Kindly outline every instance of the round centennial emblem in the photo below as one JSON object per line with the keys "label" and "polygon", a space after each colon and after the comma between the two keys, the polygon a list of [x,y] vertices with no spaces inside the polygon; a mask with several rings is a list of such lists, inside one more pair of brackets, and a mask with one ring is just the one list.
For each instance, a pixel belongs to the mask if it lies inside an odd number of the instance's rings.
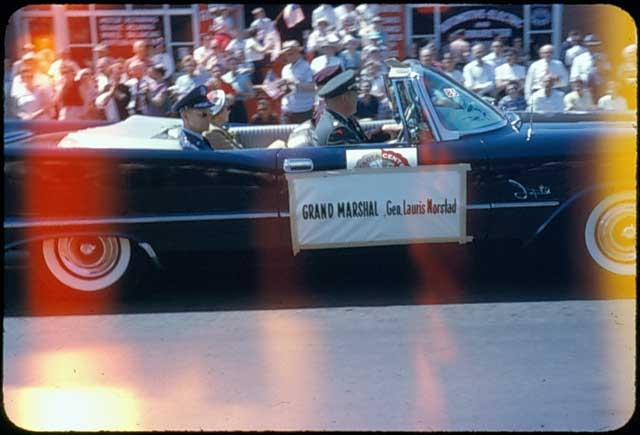
{"label": "round centennial emblem", "polygon": [[355,165],[355,168],[369,168],[392,167],[410,166],[409,161],[401,154],[390,150],[386,150],[375,150],[368,154],[366,154],[358,160]]}

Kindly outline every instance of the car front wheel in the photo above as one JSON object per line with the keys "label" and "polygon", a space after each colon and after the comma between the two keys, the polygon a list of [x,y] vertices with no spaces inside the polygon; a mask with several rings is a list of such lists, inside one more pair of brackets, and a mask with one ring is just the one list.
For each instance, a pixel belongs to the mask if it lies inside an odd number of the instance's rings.
{"label": "car front wheel", "polygon": [[636,197],[634,192],[626,191],[608,196],[598,203],[592,210],[587,219],[585,226],[584,238],[589,255],[597,264],[608,271],[618,275],[628,276],[636,274]]}

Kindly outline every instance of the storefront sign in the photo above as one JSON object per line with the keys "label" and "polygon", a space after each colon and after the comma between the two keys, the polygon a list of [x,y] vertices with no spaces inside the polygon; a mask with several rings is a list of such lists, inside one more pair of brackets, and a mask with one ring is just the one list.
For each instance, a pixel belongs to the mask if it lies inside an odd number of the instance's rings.
{"label": "storefront sign", "polygon": [[470,168],[468,164],[434,166],[327,171],[302,174],[287,174],[292,239],[294,255],[303,249],[317,249],[436,242],[454,242],[465,243],[471,240],[466,233],[466,175]]}
{"label": "storefront sign", "polygon": [[522,37],[524,24],[522,16],[523,12],[523,6],[508,5],[488,8],[479,6],[471,7],[464,7],[452,6],[442,13],[441,31],[443,36],[443,40],[447,40],[448,35],[460,29],[464,30],[465,39],[470,42],[483,42],[488,43],[496,37],[502,37],[507,39],[511,39],[515,37]]}
{"label": "storefront sign", "polygon": [[160,16],[101,16],[97,18],[98,40],[107,45],[126,45],[130,46],[133,42],[140,39],[149,40],[164,37],[164,32],[163,23]]}

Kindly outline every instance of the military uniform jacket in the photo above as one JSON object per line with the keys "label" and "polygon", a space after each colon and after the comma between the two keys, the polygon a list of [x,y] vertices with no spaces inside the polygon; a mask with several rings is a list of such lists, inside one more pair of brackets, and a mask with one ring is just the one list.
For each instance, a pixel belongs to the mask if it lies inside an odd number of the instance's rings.
{"label": "military uniform jacket", "polygon": [[233,135],[225,129],[215,125],[211,125],[208,131],[202,134],[211,145],[215,149],[240,149],[245,148],[239,143],[238,143]]}
{"label": "military uniform jacket", "polygon": [[213,150],[209,143],[203,136],[189,130],[183,128],[179,136],[179,144],[183,149],[208,150],[210,151]]}
{"label": "military uniform jacket", "polygon": [[324,112],[319,120],[315,129],[315,134],[318,146],[331,145],[354,144],[369,142],[361,126],[353,117],[347,118],[325,107]]}

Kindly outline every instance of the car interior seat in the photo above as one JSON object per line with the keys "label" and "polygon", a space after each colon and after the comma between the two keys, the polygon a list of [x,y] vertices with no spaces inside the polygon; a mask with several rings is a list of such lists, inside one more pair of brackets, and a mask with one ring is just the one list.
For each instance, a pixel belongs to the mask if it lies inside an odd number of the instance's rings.
{"label": "car interior seat", "polygon": [[286,144],[287,148],[298,148],[305,147],[318,146],[318,142],[314,127],[311,120],[307,120],[294,128],[289,135]]}

